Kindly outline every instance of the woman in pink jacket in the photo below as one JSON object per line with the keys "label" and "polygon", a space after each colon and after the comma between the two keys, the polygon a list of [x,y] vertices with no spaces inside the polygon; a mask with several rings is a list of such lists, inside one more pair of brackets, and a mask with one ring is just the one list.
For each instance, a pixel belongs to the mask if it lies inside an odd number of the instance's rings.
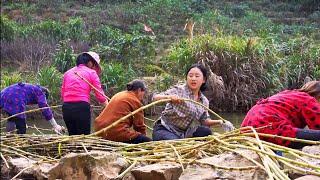
{"label": "woman in pink jacket", "polygon": [[99,102],[106,105],[108,101],[102,90],[100,80],[98,76],[101,72],[101,69],[99,64],[100,60],[99,55],[94,52],[82,52],[77,58],[76,62],[76,66],[64,73],[61,92],[63,103],[62,110],[63,114],[63,118],[67,127],[69,134],[70,135],[91,134],[91,121],[90,98],[90,93],[92,89],[91,85],[93,85],[95,88],[94,92],[96,97]]}

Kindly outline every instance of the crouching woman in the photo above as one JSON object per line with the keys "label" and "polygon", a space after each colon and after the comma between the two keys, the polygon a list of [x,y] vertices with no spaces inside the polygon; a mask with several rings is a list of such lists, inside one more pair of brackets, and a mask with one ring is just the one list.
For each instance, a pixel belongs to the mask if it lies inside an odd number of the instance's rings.
{"label": "crouching woman", "polygon": [[[146,88],[145,84],[140,80],[134,80],[127,84],[127,90],[118,93],[114,95],[111,99],[109,103],[104,109],[100,115],[95,119],[94,126],[96,132],[107,127],[121,118],[138,109],[142,106],[142,100],[144,96]],[[99,135],[106,139],[114,141],[137,144],[139,143],[151,141],[151,139],[146,136],[146,127],[144,123],[144,111],[140,111],[133,115],[122,121],[113,127],[103,132],[99,133]]]}

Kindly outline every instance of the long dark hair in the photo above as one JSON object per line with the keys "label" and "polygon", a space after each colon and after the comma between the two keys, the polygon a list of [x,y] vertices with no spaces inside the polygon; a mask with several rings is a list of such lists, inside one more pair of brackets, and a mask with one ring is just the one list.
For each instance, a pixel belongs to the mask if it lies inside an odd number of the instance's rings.
{"label": "long dark hair", "polygon": [[206,90],[207,86],[206,87],[207,77],[207,71],[205,67],[203,65],[199,64],[194,64],[192,65],[187,69],[186,74],[186,78],[187,78],[189,71],[193,68],[198,68],[202,73],[205,80],[205,81],[200,87],[200,91],[202,91]]}
{"label": "long dark hair", "polygon": [[48,100],[50,93],[50,91],[45,87],[39,85],[39,86],[41,90],[45,95],[46,99]]}
{"label": "long dark hair", "polygon": [[134,91],[139,89],[140,87],[141,91],[145,91],[146,89],[146,87],[143,81],[141,80],[136,79],[128,83],[127,84],[127,90],[130,91]]}

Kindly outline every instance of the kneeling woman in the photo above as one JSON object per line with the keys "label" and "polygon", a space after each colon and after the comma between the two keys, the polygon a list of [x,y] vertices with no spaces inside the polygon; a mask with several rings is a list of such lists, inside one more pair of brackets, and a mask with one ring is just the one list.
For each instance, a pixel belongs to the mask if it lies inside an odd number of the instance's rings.
{"label": "kneeling woman", "polygon": [[[134,80],[127,84],[127,91],[123,91],[116,94],[112,97],[108,105],[104,109],[100,115],[95,119],[94,126],[96,132],[102,129],[107,127],[119,119],[125,116],[141,107],[142,107],[142,100],[144,96],[146,88],[142,80]],[[134,144],[151,141],[151,139],[146,136],[146,127],[144,123],[144,111],[139,111],[139,112],[130,117],[104,132],[98,135],[106,139],[114,141],[130,143],[134,143]]]}
{"label": "kneeling woman", "polygon": [[153,98],[154,101],[162,99],[171,99],[171,102],[167,103],[165,108],[161,115],[160,119],[156,123],[153,130],[153,140],[165,140],[178,139],[192,137],[200,137],[207,136],[212,134],[210,126],[217,125],[221,125],[226,131],[234,128],[232,124],[228,121],[223,122],[222,120],[212,120],[209,115],[208,110],[199,105],[195,104],[192,102],[182,102],[180,98],[184,98],[193,100],[198,102],[202,104],[207,107],[209,107],[209,102],[202,92],[205,88],[205,86],[207,79],[207,73],[206,68],[199,64],[194,64],[187,70],[186,77],[186,83],[183,85],[177,86],[162,93],[154,95]]}

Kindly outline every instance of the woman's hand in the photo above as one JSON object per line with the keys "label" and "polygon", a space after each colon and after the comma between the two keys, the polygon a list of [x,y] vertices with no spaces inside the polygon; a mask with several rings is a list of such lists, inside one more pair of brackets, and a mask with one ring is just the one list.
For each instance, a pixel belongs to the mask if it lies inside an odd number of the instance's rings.
{"label": "woman's hand", "polygon": [[179,98],[179,97],[175,95],[171,95],[170,97],[169,95],[169,99],[171,99],[171,102],[174,104],[178,104],[183,102],[183,100]]}
{"label": "woman's hand", "polygon": [[57,133],[59,135],[63,135],[65,132],[65,128],[63,126],[57,125],[53,127],[53,128],[56,134]]}
{"label": "woman's hand", "polygon": [[231,131],[235,129],[233,125],[230,121],[224,120],[221,125],[224,131],[227,132]]}

